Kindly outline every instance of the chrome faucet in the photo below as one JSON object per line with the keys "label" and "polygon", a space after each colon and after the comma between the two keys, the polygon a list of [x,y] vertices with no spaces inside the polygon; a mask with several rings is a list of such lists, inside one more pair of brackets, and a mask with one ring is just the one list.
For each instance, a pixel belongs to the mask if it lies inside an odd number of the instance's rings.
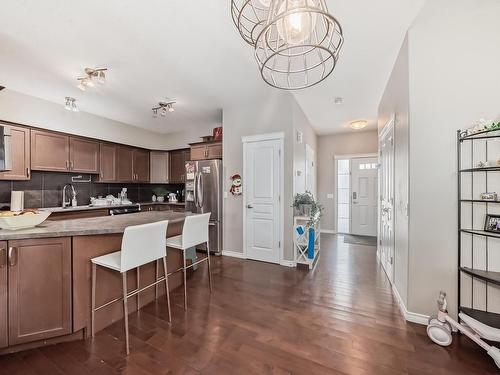
{"label": "chrome faucet", "polygon": [[62,208],[65,208],[71,205],[71,199],[70,201],[66,201],[66,191],[67,187],[71,187],[72,191],[72,198],[74,198],[76,197],[76,193],[73,185],[71,184],[67,184],[63,187],[62,194]]}

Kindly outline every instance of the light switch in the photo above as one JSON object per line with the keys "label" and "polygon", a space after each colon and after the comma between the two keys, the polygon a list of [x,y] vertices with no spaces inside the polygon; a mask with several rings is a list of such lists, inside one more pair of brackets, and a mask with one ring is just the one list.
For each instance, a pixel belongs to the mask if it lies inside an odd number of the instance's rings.
{"label": "light switch", "polygon": [[332,193],[328,194],[327,195],[327,199],[334,199],[334,194],[330,194]]}
{"label": "light switch", "polygon": [[225,191],[224,194],[223,193],[225,199],[228,198],[228,192]]}

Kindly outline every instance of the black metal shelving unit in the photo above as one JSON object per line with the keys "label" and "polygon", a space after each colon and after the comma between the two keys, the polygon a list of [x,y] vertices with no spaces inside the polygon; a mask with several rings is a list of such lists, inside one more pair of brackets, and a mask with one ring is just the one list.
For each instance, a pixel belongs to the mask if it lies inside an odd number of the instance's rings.
{"label": "black metal shelving unit", "polygon": [[[485,191],[492,190],[488,185],[488,174],[491,172],[496,173],[500,172],[500,167],[474,167],[474,149],[475,141],[480,141],[484,142],[484,157],[486,162],[488,159],[488,141],[495,139],[500,140],[500,129],[488,130],[468,135],[466,131],[457,130],[457,163],[458,189],[458,271],[458,310],[485,324],[496,328],[500,328],[500,314],[488,311],[488,284],[500,286],[500,272],[489,271],[488,257],[489,253],[488,244],[490,238],[500,239],[500,234],[474,229],[474,204],[480,204],[485,205],[486,214],[488,214],[490,205],[499,205],[500,201],[493,201],[477,199],[474,196],[474,176],[478,173],[484,173]],[[462,265],[462,243],[464,234],[470,235],[471,251],[471,266],[474,267],[474,239],[478,237],[485,237],[486,255],[485,264],[487,269],[476,269]],[[474,308],[474,279],[480,280],[486,283],[486,294],[485,298],[486,306],[485,310]],[[462,274],[469,275],[472,280],[470,308],[463,306],[462,295]],[[471,196],[468,198],[462,198],[462,190],[463,176],[468,173],[470,174],[470,192]],[[470,164],[468,168],[462,169],[462,148],[466,143],[470,148]],[[470,215],[470,228],[463,228],[462,223],[462,217],[464,213],[464,204],[469,203],[467,215]],[[496,191],[500,194],[500,185]],[[496,155],[497,159],[500,155]]]}

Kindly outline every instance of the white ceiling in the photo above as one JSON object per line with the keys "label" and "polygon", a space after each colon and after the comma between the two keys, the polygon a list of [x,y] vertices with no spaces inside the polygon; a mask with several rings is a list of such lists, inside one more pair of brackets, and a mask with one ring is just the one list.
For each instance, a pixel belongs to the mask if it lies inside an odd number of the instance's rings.
{"label": "white ceiling", "polygon": [[[164,133],[222,123],[222,109],[234,101],[243,101],[259,89],[273,90],[264,83],[253,59],[253,51],[239,36],[231,20],[229,0],[194,1],[176,0],[94,0],[78,1],[56,0],[2,0],[0,16],[0,84],[13,90],[63,104],[65,96],[76,96],[81,110],[133,125]],[[347,131],[347,122],[360,118],[375,120],[380,99],[406,31],[425,0],[328,0],[330,12],[340,21],[344,29],[345,43],[335,72],[324,83],[302,91],[294,92],[296,99],[319,134]],[[76,79],[86,67],[105,67],[109,67],[108,82],[105,86],[83,92],[76,88]],[[151,107],[164,98],[177,99],[176,111],[165,119],[152,119]],[[336,105],[332,102],[336,96],[344,97],[344,104]]]}

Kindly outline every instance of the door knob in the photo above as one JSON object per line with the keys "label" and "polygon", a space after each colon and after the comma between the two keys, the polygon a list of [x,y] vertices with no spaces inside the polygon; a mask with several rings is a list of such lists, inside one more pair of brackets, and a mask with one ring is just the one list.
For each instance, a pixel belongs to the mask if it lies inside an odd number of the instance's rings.
{"label": "door knob", "polygon": [[247,207],[247,209],[251,209],[254,207],[250,204],[248,204]]}

